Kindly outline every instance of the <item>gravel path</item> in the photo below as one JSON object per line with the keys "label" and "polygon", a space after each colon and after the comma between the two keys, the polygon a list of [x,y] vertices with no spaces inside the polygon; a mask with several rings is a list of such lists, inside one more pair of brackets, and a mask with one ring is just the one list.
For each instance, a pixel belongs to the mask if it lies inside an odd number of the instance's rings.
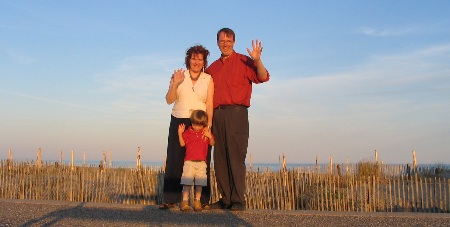
{"label": "gravel path", "polygon": [[293,211],[247,210],[243,212],[235,212],[216,210],[199,212],[163,211],[154,206],[71,202],[0,199],[0,226],[129,226],[331,226],[335,227],[342,226],[450,226],[450,214],[408,213],[373,213],[339,212]]}

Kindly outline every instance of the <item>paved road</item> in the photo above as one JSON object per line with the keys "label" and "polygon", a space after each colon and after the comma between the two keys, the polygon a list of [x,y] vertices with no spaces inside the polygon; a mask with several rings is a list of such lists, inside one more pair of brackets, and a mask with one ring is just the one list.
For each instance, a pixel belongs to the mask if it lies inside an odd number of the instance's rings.
{"label": "paved road", "polygon": [[408,213],[374,213],[340,212],[292,211],[248,210],[241,212],[234,212],[218,210],[198,212],[165,211],[159,210],[157,206],[90,203],[50,201],[18,200],[0,199],[0,226],[331,226],[335,227],[342,226],[450,226],[450,214]]}

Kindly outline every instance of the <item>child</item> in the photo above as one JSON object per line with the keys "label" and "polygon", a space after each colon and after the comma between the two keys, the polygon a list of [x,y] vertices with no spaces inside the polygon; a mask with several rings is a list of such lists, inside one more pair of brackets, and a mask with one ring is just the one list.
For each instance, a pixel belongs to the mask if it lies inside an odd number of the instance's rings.
{"label": "child", "polygon": [[208,144],[214,147],[215,141],[210,129],[206,127],[208,122],[208,117],[205,111],[201,110],[194,110],[192,113],[190,118],[192,125],[185,132],[185,125],[180,123],[178,130],[179,140],[182,147],[186,146],[186,155],[184,161],[183,171],[181,179],[181,184],[183,185],[182,200],[183,200],[179,208],[183,211],[187,211],[191,210],[188,201],[190,190],[195,181],[195,198],[193,206],[195,211],[202,211],[202,206],[200,201],[202,186],[207,186],[206,163],[206,159],[208,151]]}

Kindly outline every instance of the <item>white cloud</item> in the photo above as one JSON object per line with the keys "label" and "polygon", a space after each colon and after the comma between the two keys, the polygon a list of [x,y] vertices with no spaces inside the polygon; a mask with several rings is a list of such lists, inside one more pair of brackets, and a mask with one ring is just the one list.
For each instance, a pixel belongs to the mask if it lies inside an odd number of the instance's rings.
{"label": "white cloud", "polygon": [[6,54],[14,61],[20,64],[27,65],[33,64],[33,63],[37,61],[35,58],[31,57],[13,50],[5,50]]}
{"label": "white cloud", "polygon": [[391,28],[382,30],[378,30],[373,28],[367,27],[363,27],[360,32],[368,36],[384,37],[395,36],[399,36],[409,34],[417,31],[417,29],[413,28]]}
{"label": "white cloud", "polygon": [[25,98],[38,101],[41,102],[56,104],[64,106],[68,106],[73,107],[90,110],[98,111],[102,111],[102,109],[88,106],[79,104],[72,103],[64,101],[59,100],[56,98],[47,98],[34,95],[30,95],[18,92],[13,92],[5,91],[5,93],[19,97]]}
{"label": "white cloud", "polygon": [[159,56],[136,56],[125,59],[118,65],[116,69],[97,75],[97,81],[101,86],[100,91],[105,95],[111,96],[109,106],[115,111],[126,113],[133,112],[137,114],[140,113],[149,116],[150,113],[156,114],[161,113],[159,110],[165,110],[168,108],[161,108],[165,102],[164,98],[170,81],[170,77],[172,72],[176,66],[176,63],[182,62],[182,59],[170,58]]}
{"label": "white cloud", "polygon": [[[252,100],[251,115],[251,141],[250,148],[265,154],[260,156],[270,156],[269,154],[286,152],[295,157],[300,162],[312,162],[313,155],[327,156],[332,152],[342,157],[349,156],[358,161],[363,157],[361,151],[369,151],[373,149],[383,149],[387,152],[407,152],[416,147],[426,147],[428,154],[424,159],[432,160],[447,157],[436,157],[443,149],[447,149],[450,144],[434,141],[440,141],[449,134],[448,129],[450,122],[445,113],[450,114],[450,107],[448,97],[450,97],[450,76],[450,46],[442,45],[397,55],[373,57],[364,64],[350,70],[305,78],[283,79],[272,75],[272,79],[267,84],[259,85]],[[389,162],[404,162],[403,157],[399,155]],[[299,157],[298,153],[305,154],[306,151],[314,153],[311,157],[303,156]],[[429,138],[432,133],[436,137],[426,140],[420,138]]]}

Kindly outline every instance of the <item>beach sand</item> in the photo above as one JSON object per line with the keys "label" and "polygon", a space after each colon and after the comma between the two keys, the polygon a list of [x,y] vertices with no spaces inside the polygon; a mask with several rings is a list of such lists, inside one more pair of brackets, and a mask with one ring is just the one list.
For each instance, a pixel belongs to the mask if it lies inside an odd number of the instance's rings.
{"label": "beach sand", "polygon": [[157,206],[96,203],[65,202],[61,201],[22,200],[0,199],[0,226],[331,226],[335,227],[340,226],[450,226],[450,214],[410,213],[392,213],[382,212],[378,213],[348,212],[289,211],[257,210],[248,210],[241,212],[232,212],[228,210],[216,210],[197,212],[188,212],[159,210]]}

